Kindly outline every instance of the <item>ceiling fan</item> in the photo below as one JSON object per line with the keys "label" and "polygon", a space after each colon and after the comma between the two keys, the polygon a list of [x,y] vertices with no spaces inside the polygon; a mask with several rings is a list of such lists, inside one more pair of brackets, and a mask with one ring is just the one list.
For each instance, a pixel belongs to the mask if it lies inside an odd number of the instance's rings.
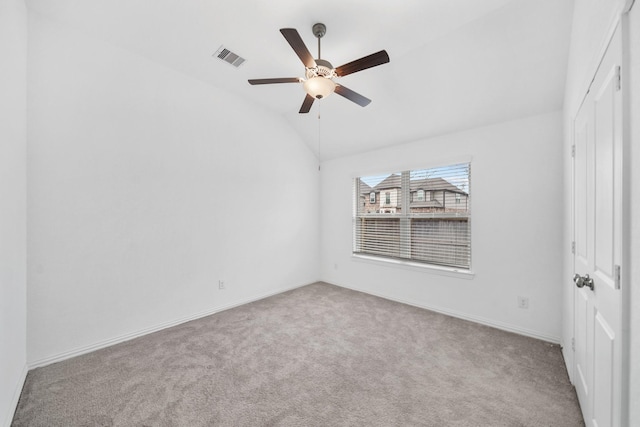
{"label": "ceiling fan", "polygon": [[387,52],[383,50],[334,68],[331,63],[321,58],[320,40],[326,33],[326,25],[317,22],[312,28],[313,34],[318,38],[318,58],[314,59],[295,28],[284,28],[279,30],[305,66],[305,78],[293,77],[287,78],[251,79],[247,81],[252,85],[284,83],[303,83],[303,87],[307,94],[298,113],[308,113],[315,99],[322,99],[334,92],[363,107],[369,104],[371,100],[335,82],[334,79],[390,62]]}

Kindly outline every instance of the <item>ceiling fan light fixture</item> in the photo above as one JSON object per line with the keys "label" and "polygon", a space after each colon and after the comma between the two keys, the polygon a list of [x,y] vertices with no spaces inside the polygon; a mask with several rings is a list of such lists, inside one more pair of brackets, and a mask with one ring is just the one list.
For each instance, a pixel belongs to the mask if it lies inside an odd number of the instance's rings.
{"label": "ceiling fan light fixture", "polygon": [[307,94],[317,99],[321,99],[326,97],[333,93],[335,89],[336,85],[332,79],[324,77],[319,76],[315,76],[307,79],[304,83],[303,87]]}

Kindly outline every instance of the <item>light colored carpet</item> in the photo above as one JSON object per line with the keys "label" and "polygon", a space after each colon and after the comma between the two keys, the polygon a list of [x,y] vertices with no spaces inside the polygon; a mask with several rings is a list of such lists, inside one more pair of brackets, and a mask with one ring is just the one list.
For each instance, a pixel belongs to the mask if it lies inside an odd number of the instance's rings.
{"label": "light colored carpet", "polygon": [[584,426],[573,388],[569,383],[559,346],[322,283],[318,283],[174,327],[111,347],[31,371],[28,375],[12,426],[419,426]]}

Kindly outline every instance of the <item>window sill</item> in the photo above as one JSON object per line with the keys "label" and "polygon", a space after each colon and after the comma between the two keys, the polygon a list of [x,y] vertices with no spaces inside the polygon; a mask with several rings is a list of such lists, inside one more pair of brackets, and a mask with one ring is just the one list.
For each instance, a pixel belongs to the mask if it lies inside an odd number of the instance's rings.
{"label": "window sill", "polygon": [[352,254],[352,258],[354,261],[370,263],[383,266],[393,266],[411,270],[424,272],[446,276],[460,278],[469,280],[473,279],[475,275],[472,271],[426,264],[419,263],[415,262],[398,260],[359,254]]}

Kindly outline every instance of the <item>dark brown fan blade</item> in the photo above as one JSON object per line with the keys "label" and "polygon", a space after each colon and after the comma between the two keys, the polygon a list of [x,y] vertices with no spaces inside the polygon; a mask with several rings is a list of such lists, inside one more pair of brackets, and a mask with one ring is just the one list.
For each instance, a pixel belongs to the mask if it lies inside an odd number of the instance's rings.
{"label": "dark brown fan blade", "polygon": [[313,57],[304,43],[296,29],[290,28],[284,28],[279,30],[291,46],[303,63],[307,68],[311,68],[316,67],[316,63]]}
{"label": "dark brown fan blade", "polygon": [[383,50],[348,63],[336,68],[335,70],[337,75],[341,77],[350,74],[369,68],[384,64],[390,61],[387,51]]}
{"label": "dark brown fan blade", "polygon": [[367,106],[371,101],[371,100],[341,85],[336,85],[335,92],[336,93],[342,96],[363,107]]}
{"label": "dark brown fan blade", "polygon": [[309,112],[315,99],[315,98],[307,94],[299,111],[299,113],[303,114]]}
{"label": "dark brown fan blade", "polygon": [[300,78],[295,77],[297,78],[279,78],[257,79],[251,79],[247,81],[252,85],[270,84],[281,83],[298,83],[300,82]]}

